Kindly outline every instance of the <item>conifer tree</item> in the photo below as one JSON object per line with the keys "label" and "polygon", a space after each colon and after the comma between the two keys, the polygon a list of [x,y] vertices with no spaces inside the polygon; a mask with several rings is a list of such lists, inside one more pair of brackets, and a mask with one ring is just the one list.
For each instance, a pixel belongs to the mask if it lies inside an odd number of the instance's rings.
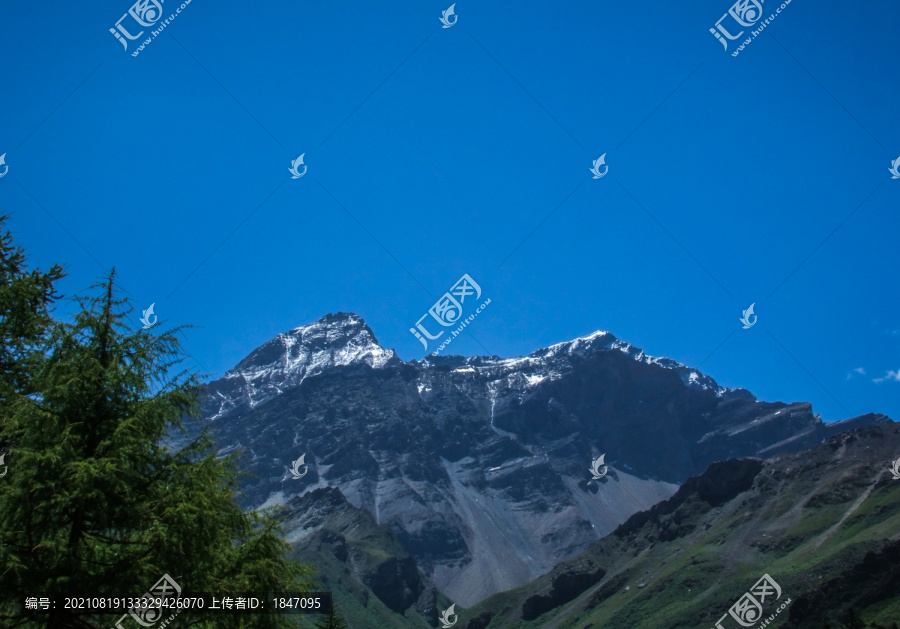
{"label": "conifer tree", "polygon": [[866,624],[857,614],[854,609],[850,608],[842,615],[840,619],[845,629],[866,629]]}
{"label": "conifer tree", "polygon": [[[13,237],[8,230],[0,234],[0,406],[9,400],[13,392],[25,394],[32,393],[30,386],[31,375],[40,356],[45,334],[51,322],[49,309],[57,296],[54,290],[54,282],[64,277],[62,268],[56,264],[47,273],[37,270],[27,271],[25,254],[22,248],[14,244]],[[0,218],[0,230],[4,230],[8,217],[3,214]]]}
{"label": "conifer tree", "polygon": [[331,608],[327,614],[323,615],[315,625],[316,629],[346,629],[347,626],[342,616],[337,612],[335,604],[333,603]]}
{"label": "conifer tree", "polygon": [[[168,447],[169,438],[183,432],[183,419],[197,412],[199,387],[196,375],[176,371],[182,358],[176,329],[156,334],[155,328],[131,330],[126,323],[127,302],[115,296],[113,271],[103,284],[91,288],[100,294],[76,299],[80,309],[71,323],[54,322],[42,351],[27,357],[28,363],[13,377],[3,378],[11,392],[0,408],[0,442],[14,444],[9,474],[0,479],[0,627],[110,628],[120,615],[73,615],[58,608],[51,614],[24,619],[15,607],[28,595],[113,593],[140,596],[166,573],[187,593],[230,595],[246,592],[309,591],[311,569],[286,558],[289,545],[282,539],[273,512],[243,512],[234,500],[238,477],[233,456],[218,458],[205,431],[179,450]],[[183,611],[178,626],[229,628],[292,626],[291,616],[205,615]],[[39,316],[50,292],[34,290],[28,301],[17,290],[0,294],[3,311],[17,311],[27,301]],[[40,329],[40,325],[10,327],[13,346],[25,346]]]}

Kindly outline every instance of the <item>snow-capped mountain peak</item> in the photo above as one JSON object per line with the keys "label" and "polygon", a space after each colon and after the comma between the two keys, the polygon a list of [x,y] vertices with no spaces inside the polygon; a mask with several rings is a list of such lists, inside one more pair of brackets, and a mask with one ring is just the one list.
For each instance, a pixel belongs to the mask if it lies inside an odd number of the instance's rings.
{"label": "snow-capped mountain peak", "polygon": [[[364,320],[356,314],[338,312],[278,335],[257,348],[216,384],[217,409],[209,414],[214,418],[221,416],[242,401],[252,408],[274,397],[287,388],[299,385],[307,378],[336,367],[363,364],[379,370],[393,361],[399,361],[394,351],[382,348]],[[455,372],[477,373],[489,380],[498,380],[497,387],[530,390],[544,382],[556,380],[573,368],[572,359],[587,358],[605,352],[620,352],[636,361],[676,371],[686,387],[714,391],[719,398],[731,391],[717,384],[711,377],[671,359],[654,357],[626,342],[620,340],[610,332],[599,331],[535,351],[526,357],[505,358],[493,357],[427,357],[422,365],[455,364]],[[421,374],[423,388],[429,388],[433,374],[429,368]]]}
{"label": "snow-capped mountain peak", "polygon": [[572,340],[555,344],[543,349],[536,350],[530,355],[533,357],[544,357],[548,358],[566,354],[570,355],[598,349],[624,349],[633,347],[628,344],[620,341],[610,332],[600,330],[583,337],[579,337]]}
{"label": "snow-capped mountain peak", "polygon": [[713,378],[670,358],[653,356],[645,354],[643,350],[619,339],[609,332],[599,330],[586,336],[555,344],[543,349],[533,351],[529,358],[538,359],[549,359],[567,356],[587,355],[599,351],[619,351],[640,362],[659,365],[664,368],[674,370],[680,377],[685,385],[694,388],[713,390],[720,397],[731,390],[718,385]]}
{"label": "snow-capped mountain peak", "polygon": [[382,348],[369,327],[362,318],[354,314],[340,312],[336,314],[329,314],[311,324],[298,327],[279,335],[257,348],[225,376],[225,380],[238,381],[251,407],[280,393],[285,387],[298,385],[306,378],[320,373],[331,368],[359,363],[366,364],[373,368],[381,368],[396,357],[394,351]]}

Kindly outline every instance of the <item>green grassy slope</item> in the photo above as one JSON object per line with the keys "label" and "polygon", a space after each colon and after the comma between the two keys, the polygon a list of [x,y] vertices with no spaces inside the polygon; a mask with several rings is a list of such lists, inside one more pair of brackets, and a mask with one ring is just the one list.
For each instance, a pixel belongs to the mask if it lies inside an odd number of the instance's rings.
{"label": "green grassy slope", "polygon": [[[464,629],[545,627],[600,629],[710,628],[766,572],[784,589],[777,605],[763,607],[767,618],[787,598],[792,602],[768,626],[819,629],[827,619],[834,627],[838,616],[852,606],[866,622],[890,623],[900,618],[900,480],[891,480],[890,462],[900,456],[900,426],[891,425],[846,432],[807,452],[783,455],[766,461],[733,461],[714,465],[703,475],[687,482],[672,499],[636,516],[574,560],[561,565],[547,575],[516,590],[495,595],[460,616]],[[741,629],[730,616],[722,622],[724,629]],[[535,612],[553,607],[535,618]]]}

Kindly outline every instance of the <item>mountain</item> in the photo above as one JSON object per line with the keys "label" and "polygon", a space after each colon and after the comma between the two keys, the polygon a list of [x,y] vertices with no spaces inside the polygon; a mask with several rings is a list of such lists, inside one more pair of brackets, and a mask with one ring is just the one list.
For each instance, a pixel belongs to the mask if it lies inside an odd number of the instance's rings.
{"label": "mountain", "polygon": [[[491,597],[459,615],[462,629],[526,628],[637,629],[715,627],[719,621],[724,629],[742,628],[728,612],[766,574],[782,591],[776,600],[774,586],[757,621],[770,617],[784,605],[773,624],[792,629],[821,629],[825,623],[840,628],[839,619],[852,608],[866,622],[886,625],[900,618],[900,479],[891,474],[891,461],[900,456],[900,427],[895,424],[857,429],[831,438],[823,444],[801,453],[785,453],[769,459],[745,458],[714,463],[705,473],[688,479],[671,498],[631,517],[609,535],[530,584]],[[752,603],[737,615],[748,621]]]}
{"label": "mountain", "polygon": [[[293,498],[327,487],[338,491],[351,506],[369,513],[375,524],[386,526],[426,580],[462,607],[474,605],[489,595],[525,584],[587,548],[635,514],[671,497],[687,478],[703,472],[715,461],[737,457],[761,457],[813,447],[840,430],[892,421],[874,413],[834,425],[824,425],[807,403],[762,403],[746,390],[719,387],[712,378],[667,358],[654,358],[605,331],[539,350],[526,357],[442,357],[406,362],[381,347],[364,321],[357,315],[338,313],[284,333],[259,347],[222,378],[207,385],[201,405],[222,453],[241,450],[251,478],[242,485],[247,507],[291,504]],[[288,468],[302,454],[309,469],[301,479],[293,479]],[[605,455],[606,474],[594,481],[588,468],[599,455]]]}
{"label": "mountain", "polygon": [[[415,627],[433,627],[437,622],[439,605],[444,609],[450,605],[417,568],[414,558],[404,551],[387,526],[377,524],[367,511],[353,507],[337,489],[323,487],[290,499],[287,505],[285,536],[295,549],[295,557],[305,563],[313,563],[317,569],[317,580],[323,590],[332,592],[336,607],[350,627],[377,627],[385,629]],[[311,616],[303,626],[311,626],[318,619]]]}

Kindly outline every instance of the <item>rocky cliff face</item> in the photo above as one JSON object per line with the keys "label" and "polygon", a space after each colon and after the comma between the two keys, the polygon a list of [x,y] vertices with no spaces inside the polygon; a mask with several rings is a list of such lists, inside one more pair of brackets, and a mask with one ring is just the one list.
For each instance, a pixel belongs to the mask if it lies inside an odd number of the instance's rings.
{"label": "rocky cliff face", "polygon": [[[378,523],[388,526],[427,578],[460,605],[468,606],[497,591],[513,588],[546,572],[618,526],[630,516],[671,496],[681,482],[721,459],[801,449],[819,443],[832,432],[813,415],[809,405],[758,402],[748,391],[720,388],[711,378],[669,359],[653,358],[604,331],[537,351],[525,358],[445,357],[407,363],[380,346],[368,326],[356,315],[339,313],[280,335],[254,351],[226,376],[208,385],[202,405],[223,453],[241,449],[253,478],[244,485],[248,507],[286,503],[293,497],[325,487],[335,488],[355,507],[368,511]],[[595,481],[589,469],[593,458],[605,453],[606,474]],[[850,421],[843,428],[891,421],[875,415]],[[301,454],[306,457],[297,480],[288,469]],[[411,576],[410,567],[396,565],[397,571]]]}
{"label": "rocky cliff face", "polygon": [[324,590],[332,592],[334,603],[351,626],[377,626],[386,628],[431,625],[436,624],[439,604],[446,608],[449,604],[417,567],[414,558],[403,549],[387,526],[379,525],[367,511],[353,507],[338,489],[322,487],[290,499],[286,505],[286,520],[282,529],[294,549],[294,555],[303,562],[316,565],[316,580]]}

